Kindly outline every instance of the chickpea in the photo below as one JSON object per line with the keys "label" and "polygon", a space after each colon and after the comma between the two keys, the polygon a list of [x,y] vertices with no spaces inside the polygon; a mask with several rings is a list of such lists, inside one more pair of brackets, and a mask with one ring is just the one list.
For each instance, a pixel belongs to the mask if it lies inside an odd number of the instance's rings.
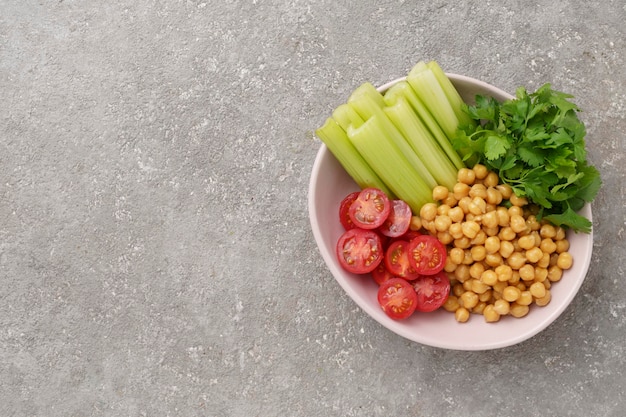
{"label": "chickpea", "polygon": [[524,305],[528,306],[532,304],[533,300],[533,296],[529,290],[522,290],[520,296],[517,300],[516,303],[520,305]]}
{"label": "chickpea", "polygon": [[503,262],[502,256],[498,253],[493,253],[495,254],[487,254],[484,261],[488,266],[490,266],[494,268],[502,264]]}
{"label": "chickpea", "polygon": [[475,307],[478,303],[479,302],[478,295],[472,291],[465,291],[459,298],[459,304],[463,307],[469,309],[471,309]]}
{"label": "chickpea", "polygon": [[556,251],[557,247],[556,243],[550,238],[543,238],[541,241],[539,246],[543,252],[550,254]]}
{"label": "chickpea", "polygon": [[483,180],[488,174],[489,172],[485,165],[479,164],[475,164],[473,168],[474,174],[475,174],[475,178],[479,180]]}
{"label": "chickpea", "polygon": [[486,198],[487,203],[491,204],[495,206],[499,205],[502,202],[503,198],[502,194],[500,191],[493,187],[489,187],[486,191],[486,195],[485,200]]}
{"label": "chickpea", "polygon": [[482,261],[485,259],[486,255],[486,250],[484,246],[476,245],[470,249],[470,250],[472,261],[477,263]]}
{"label": "chickpea", "polygon": [[526,235],[524,236],[523,236],[518,239],[518,243],[521,249],[529,250],[535,247],[535,239],[533,235]]}
{"label": "chickpea", "polygon": [[518,299],[520,298],[521,293],[520,289],[514,286],[507,286],[503,291],[502,293],[503,299],[509,302],[514,302]]}
{"label": "chickpea", "polygon": [[448,297],[442,306],[446,311],[451,312],[455,312],[460,306],[459,302],[458,301],[458,297],[452,294],[448,296]]}
{"label": "chickpea", "polygon": [[452,295],[453,295],[458,298],[459,297],[465,292],[465,290],[462,284],[463,283],[458,283],[452,286]]}
{"label": "chickpea", "polygon": [[438,186],[434,187],[432,193],[433,200],[437,201],[441,201],[445,200],[448,196],[449,195],[449,191],[447,187],[438,185]]}
{"label": "chickpea", "polygon": [[453,238],[455,239],[459,239],[463,237],[464,235],[463,236],[462,226],[460,222],[456,222],[451,224],[449,229],[448,231]]}
{"label": "chickpea", "polygon": [[477,314],[482,314],[487,304],[485,303],[487,302],[479,302],[472,310],[471,308],[471,312]]}
{"label": "chickpea", "polygon": [[502,198],[507,200],[510,199],[511,195],[513,195],[513,191],[511,187],[507,184],[499,184],[494,187],[502,194]]}
{"label": "chickpea", "polygon": [[457,266],[450,258],[449,256],[447,257],[446,258],[446,262],[444,266],[444,270],[449,273],[450,273],[454,272]]}
{"label": "chickpea", "polygon": [[[508,212],[510,217],[515,216],[513,215],[523,217],[524,215],[524,209],[523,211],[522,207],[516,206],[512,206],[508,208]],[[525,218],[524,221],[525,223]]]}
{"label": "chickpea", "polygon": [[421,207],[420,212],[420,216],[423,222],[424,221],[434,221],[437,214],[437,205],[434,203],[426,203]]}
{"label": "chickpea", "polygon": [[547,279],[548,275],[548,271],[546,268],[536,267],[535,268],[535,276],[534,280],[538,282],[542,282],[542,283]]}
{"label": "chickpea", "polygon": [[510,203],[514,206],[518,206],[520,207],[524,206],[528,204],[528,200],[526,198],[520,197],[514,194],[512,194],[509,199]]}
{"label": "chickpea", "polygon": [[527,250],[525,254],[527,260],[531,263],[535,263],[539,262],[542,258],[544,254],[542,250],[538,247],[534,247],[534,248]]}
{"label": "chickpea", "polygon": [[556,229],[555,240],[561,240],[565,239],[566,235],[566,233],[564,229],[560,227],[557,227]]}
{"label": "chickpea", "polygon": [[535,279],[535,269],[532,265],[528,264],[526,264],[519,268],[519,270],[520,278],[524,281],[531,281]]}
{"label": "chickpea", "polygon": [[472,169],[466,168],[462,168],[458,171],[457,178],[457,182],[465,184],[470,185],[474,184],[476,177],[475,173]]}
{"label": "chickpea", "polygon": [[497,215],[498,219],[498,225],[501,227],[505,227],[509,225],[510,216],[509,215],[508,210],[504,207],[498,207],[496,210]]}
{"label": "chickpea", "polygon": [[480,279],[482,275],[485,270],[485,266],[480,262],[476,262],[471,265],[470,268],[469,273],[470,271],[470,276],[475,279]]}
{"label": "chickpea", "polygon": [[455,318],[458,322],[463,323],[467,322],[469,319],[470,314],[468,309],[467,309],[463,307],[459,307],[455,312]]}
{"label": "chickpea", "polygon": [[448,256],[448,260],[449,259],[453,262],[458,265],[462,263],[464,258],[464,250],[460,248],[455,247],[455,248],[450,249]]}
{"label": "chickpea", "polygon": [[472,291],[477,294],[482,294],[486,292],[490,289],[490,286],[489,286],[483,282],[477,279],[474,279],[470,282],[472,283],[471,288]]}
{"label": "chickpea", "polygon": [[462,264],[458,264],[454,271],[454,276],[458,281],[462,283],[466,281],[470,278],[469,269],[468,265]]}
{"label": "chickpea", "polygon": [[465,214],[469,213],[469,209],[468,207],[471,201],[471,199],[469,196],[465,196],[458,200],[457,206],[461,208]]}
{"label": "chickpea", "polygon": [[439,215],[435,217],[434,224],[435,228],[438,232],[442,232],[447,231],[452,223],[452,221],[449,216],[445,215]]}
{"label": "chickpea", "polygon": [[569,241],[564,239],[562,239],[556,241],[556,252],[560,254],[561,253],[568,251],[570,247]]}
{"label": "chickpea", "polygon": [[482,302],[487,303],[492,301],[493,293],[494,292],[490,289],[484,292],[485,293],[478,294],[479,298],[479,302]]}
{"label": "chickpea", "polygon": [[448,215],[452,221],[456,223],[462,221],[464,217],[464,214],[463,209],[457,206],[449,210]]}
{"label": "chickpea", "polygon": [[544,252],[541,259],[537,262],[537,266],[541,268],[547,268],[550,264],[550,254]]}
{"label": "chickpea", "polygon": [[552,224],[548,223],[545,223],[541,225],[540,232],[540,236],[543,238],[551,238],[549,239],[555,238],[556,234],[556,229]]}
{"label": "chickpea", "polygon": [[454,240],[453,245],[458,248],[465,249],[469,248],[471,245],[471,241],[468,237],[464,236],[462,237]]}
{"label": "chickpea", "polygon": [[494,272],[496,273],[498,281],[501,282],[507,282],[512,279],[513,273],[513,271],[511,267],[507,265],[500,265],[495,268]]}
{"label": "chickpea", "polygon": [[483,310],[483,315],[486,322],[498,322],[501,316],[495,309],[493,304],[490,304],[485,306]]}
{"label": "chickpea", "polygon": [[490,171],[487,175],[483,180],[483,184],[487,187],[495,187],[499,184],[499,179],[498,174],[494,173],[496,172]]}
{"label": "chickpea", "polygon": [[438,240],[445,245],[448,245],[452,243],[454,239],[447,230],[442,232],[438,232],[437,235]]}
{"label": "chickpea", "polygon": [[508,315],[510,311],[510,306],[509,302],[503,299],[500,299],[495,301],[493,305],[494,307],[494,311],[501,315]]}
{"label": "chickpea", "polygon": [[452,193],[449,193],[447,197],[441,202],[451,207],[455,207],[458,203],[458,201],[454,196]]}
{"label": "chickpea", "polygon": [[485,270],[483,267],[483,271],[480,276],[480,280],[485,284],[491,287],[493,287],[498,281],[498,275],[494,270],[490,269]]}
{"label": "chickpea", "polygon": [[551,299],[551,293],[547,288],[545,294],[543,297],[539,298],[536,299],[535,302],[536,305],[542,307],[550,303]]}
{"label": "chickpea", "polygon": [[510,267],[515,270],[519,270],[526,263],[526,259],[525,255],[520,252],[514,252],[507,258],[507,262]]}
{"label": "chickpea", "polygon": [[563,270],[566,270],[571,268],[573,263],[573,259],[570,253],[568,252],[561,252],[558,257],[556,266]]}
{"label": "chickpea", "polygon": [[500,239],[496,236],[490,236],[486,238],[484,245],[486,252],[492,254],[498,252],[500,249]]}
{"label": "chickpea", "polygon": [[513,214],[515,215],[510,216],[510,226],[513,232],[515,233],[519,233],[523,232],[527,230],[527,227],[526,222],[522,216],[517,214]]}
{"label": "chickpea", "polygon": [[449,211],[451,208],[451,207],[445,204],[440,204],[437,208],[437,215],[448,215]]}
{"label": "chickpea", "polygon": [[472,198],[478,198],[483,199],[483,200],[487,198],[487,189],[483,184],[477,183],[473,185],[472,185],[469,192],[469,196]]}
{"label": "chickpea", "polygon": [[490,228],[494,228],[498,226],[499,226],[498,216],[496,211],[487,211],[482,217],[482,222],[483,226]]}
{"label": "chickpea", "polygon": [[540,298],[544,297],[546,293],[546,289],[542,282],[534,282],[529,288],[530,293],[531,293],[534,298]]}
{"label": "chickpea", "polygon": [[512,303],[510,309],[510,314],[514,317],[519,318],[523,317],[527,315],[529,311],[529,306],[527,305],[521,305],[517,303]]}
{"label": "chickpea", "polygon": [[486,201],[478,197],[474,197],[468,205],[468,207],[469,213],[473,214],[475,216],[481,215],[485,213],[486,211]]}
{"label": "chickpea", "polygon": [[563,270],[556,265],[555,265],[548,267],[548,280],[552,282],[556,282],[560,280],[562,278]]}
{"label": "chickpea", "polygon": [[511,256],[514,251],[515,253],[515,248],[513,244],[509,241],[501,241],[500,244],[500,248],[499,253],[503,258],[507,258]]}
{"label": "chickpea", "polygon": [[463,234],[470,239],[473,239],[477,234],[480,230],[480,226],[477,222],[473,221],[467,221],[462,223],[462,226]]}
{"label": "chickpea", "polygon": [[459,201],[465,197],[468,197],[468,199],[470,187],[467,183],[457,182],[453,187],[453,195],[456,200]]}
{"label": "chickpea", "polygon": [[533,231],[537,231],[541,228],[541,223],[537,220],[536,216],[532,214],[531,214],[529,215],[528,215],[526,220],[528,228]]}
{"label": "chickpea", "polygon": [[412,216],[410,224],[410,230],[415,231],[417,231],[421,229],[422,227],[422,221],[420,217],[418,216]]}
{"label": "chickpea", "polygon": [[485,241],[487,237],[486,233],[481,229],[482,230],[479,230],[475,237],[471,240],[471,244],[481,246],[479,245],[484,245]]}

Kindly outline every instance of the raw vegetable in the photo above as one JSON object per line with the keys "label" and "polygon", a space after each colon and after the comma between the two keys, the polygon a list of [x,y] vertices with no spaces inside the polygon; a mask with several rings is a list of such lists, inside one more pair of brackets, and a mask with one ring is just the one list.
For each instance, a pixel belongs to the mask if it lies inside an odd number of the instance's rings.
{"label": "raw vegetable", "polygon": [[340,264],[346,271],[358,274],[363,274],[371,272],[382,262],[384,254],[380,237],[375,231],[358,228],[353,228],[343,233],[337,243],[336,252]]}
{"label": "raw vegetable", "polygon": [[350,206],[348,210],[349,217],[355,226],[365,229],[375,229],[382,225],[388,218],[391,208],[391,203],[388,198],[381,190],[373,188],[366,188],[360,192],[355,200]]}
{"label": "raw vegetable", "polygon": [[409,282],[401,278],[391,278],[380,285],[377,296],[378,302],[385,313],[391,318],[395,320],[402,320],[407,318],[415,312],[417,305],[417,294]]}
{"label": "raw vegetable", "polygon": [[411,264],[409,260],[408,253],[409,241],[400,239],[392,241],[385,252],[384,263],[387,269],[392,275],[409,280],[413,280],[419,277],[420,275]]}
{"label": "raw vegetable", "polygon": [[391,200],[391,209],[388,217],[378,229],[382,234],[388,237],[398,237],[404,235],[409,229],[412,217],[412,212],[407,203],[402,200]]}
{"label": "raw vegetable", "polygon": [[436,237],[429,235],[421,235],[411,240],[407,249],[409,262],[414,269],[421,275],[434,275],[441,271],[445,266],[447,254],[445,247]]}
{"label": "raw vegetable", "polygon": [[[457,170],[464,165],[460,157],[452,147],[446,135],[453,125],[455,130],[461,120],[470,123],[469,119],[461,107],[462,102],[452,84],[434,61],[427,64],[421,62],[410,72],[410,80],[393,87],[383,95],[371,83],[363,83],[350,96],[346,102],[338,106],[322,127],[316,130],[317,134],[349,174],[361,188],[373,187],[383,190],[390,199],[404,200],[415,214],[423,205],[433,201],[431,191],[435,185],[453,185]],[[427,90],[423,92],[414,90],[410,82]]]}
{"label": "raw vegetable", "polygon": [[464,106],[473,123],[463,125],[451,142],[469,166],[479,163],[497,172],[502,182],[511,186],[518,197],[526,197],[540,207],[537,217],[577,232],[589,233],[592,225],[588,219],[576,213],[586,203],[594,199],[601,185],[601,179],[598,170],[587,163],[584,137],[586,133],[585,127],[578,117],[579,108],[569,100],[572,96],[552,89],[550,84],[546,84],[530,95],[523,86],[517,89],[516,98],[500,103],[494,99],[480,95],[476,96],[476,105]]}
{"label": "raw vegetable", "polygon": [[441,271],[436,274],[428,276],[424,275],[413,281],[411,283],[417,295],[417,300],[416,310],[423,312],[431,312],[436,310],[444,304],[448,298],[450,293],[450,281],[445,271]]}

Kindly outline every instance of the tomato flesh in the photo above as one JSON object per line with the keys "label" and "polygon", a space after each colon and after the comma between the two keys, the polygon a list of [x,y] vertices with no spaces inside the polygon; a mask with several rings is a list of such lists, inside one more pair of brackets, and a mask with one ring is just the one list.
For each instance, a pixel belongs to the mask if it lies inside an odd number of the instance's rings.
{"label": "tomato flesh", "polygon": [[383,260],[371,273],[371,274],[375,282],[379,285],[388,280],[395,277],[388,269]]}
{"label": "tomato flesh", "polygon": [[391,318],[395,320],[402,320],[407,318],[413,314],[417,306],[417,294],[409,282],[401,278],[391,278],[380,285],[377,296],[378,302],[385,313]]}
{"label": "tomato flesh", "polygon": [[349,272],[360,274],[368,273],[374,270],[382,261],[384,254],[380,237],[375,231],[354,228],[344,232],[337,242],[336,252],[340,265]]}
{"label": "tomato flesh", "polygon": [[412,211],[409,205],[402,200],[392,200],[390,203],[390,212],[386,219],[380,227],[379,230],[383,235],[391,237],[399,237],[406,233],[409,229],[412,216]]}
{"label": "tomato flesh", "polygon": [[430,235],[421,235],[414,238],[409,242],[408,253],[409,261],[415,270],[421,275],[434,275],[441,271],[445,266],[447,254],[446,250],[442,243],[435,237]]}
{"label": "tomato flesh", "polygon": [[390,244],[385,253],[384,263],[389,272],[395,276],[409,280],[415,279],[419,277],[419,274],[411,264],[409,260],[409,251],[408,253],[409,242],[402,240],[395,240]]}
{"label": "tomato flesh", "polygon": [[445,271],[440,271],[439,273],[432,275],[423,275],[411,282],[411,284],[417,296],[417,301],[416,310],[423,312],[431,312],[442,306],[448,298],[450,291],[450,281]]}
{"label": "tomato flesh", "polygon": [[388,198],[383,191],[375,188],[366,188],[361,191],[355,201],[350,205],[349,212],[350,219],[357,227],[365,229],[375,229],[382,225],[389,215],[391,208],[391,204]]}
{"label": "tomato flesh", "polygon": [[356,200],[359,195],[360,191],[356,191],[349,194],[341,201],[339,209],[339,219],[341,223],[345,230],[349,230],[356,227],[350,218],[349,214],[349,210],[352,203]]}

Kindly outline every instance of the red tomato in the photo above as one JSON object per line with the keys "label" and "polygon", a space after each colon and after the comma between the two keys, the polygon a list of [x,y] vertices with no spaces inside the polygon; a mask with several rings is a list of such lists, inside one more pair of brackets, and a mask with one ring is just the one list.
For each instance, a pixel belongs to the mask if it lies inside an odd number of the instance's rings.
{"label": "red tomato", "polygon": [[450,292],[450,281],[445,271],[441,271],[435,275],[425,276],[421,276],[417,279],[411,282],[412,285],[417,295],[417,303],[416,310],[423,312],[431,312],[441,307],[448,297]]}
{"label": "red tomato", "polygon": [[375,231],[353,228],[343,233],[337,242],[336,251],[340,265],[347,271],[358,274],[364,274],[373,271],[381,262],[384,255],[381,240],[379,236]]}
{"label": "red tomato", "polygon": [[422,233],[418,232],[420,231],[412,230],[408,230],[406,233],[399,237],[401,239],[408,241],[410,241],[416,237],[421,235]]}
{"label": "red tomato", "polygon": [[341,201],[339,209],[339,219],[341,223],[345,230],[349,230],[356,227],[350,218],[349,213],[349,209],[351,205],[357,198],[360,192],[356,191],[349,194]]}
{"label": "red tomato", "polygon": [[411,315],[415,310],[417,306],[417,294],[409,282],[401,278],[393,278],[384,282],[379,288],[377,296],[378,302],[385,313],[391,318],[395,320],[400,320],[405,319]]}
{"label": "red tomato", "polygon": [[384,282],[395,277],[387,268],[383,260],[371,273],[372,277],[377,284],[380,285]]}
{"label": "red tomato", "polygon": [[402,200],[393,200],[391,203],[391,208],[387,218],[380,227],[379,230],[382,234],[391,237],[398,237],[406,233],[409,229],[412,216],[412,211],[409,205]]}
{"label": "red tomato", "polygon": [[433,275],[441,271],[445,266],[447,254],[445,247],[436,237],[429,235],[421,235],[414,238],[409,242],[408,253],[409,260],[414,269],[421,275]]}
{"label": "red tomato", "polygon": [[358,227],[365,229],[375,229],[382,225],[389,215],[391,208],[391,204],[387,196],[381,190],[374,188],[367,188],[362,190],[357,198],[350,207],[349,212],[350,219]]}
{"label": "red tomato", "polygon": [[419,275],[411,264],[409,260],[408,252],[409,242],[402,240],[395,240],[390,244],[385,253],[384,263],[389,272],[395,276],[409,280],[416,279]]}

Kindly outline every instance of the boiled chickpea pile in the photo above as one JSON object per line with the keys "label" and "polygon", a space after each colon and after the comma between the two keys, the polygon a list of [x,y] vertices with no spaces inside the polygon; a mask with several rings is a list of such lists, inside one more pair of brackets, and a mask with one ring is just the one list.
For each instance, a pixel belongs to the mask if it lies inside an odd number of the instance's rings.
{"label": "boiled chickpea pile", "polygon": [[411,228],[417,230],[423,228],[437,237],[447,248],[448,254],[445,270],[451,278],[451,293],[443,308],[454,313],[457,321],[466,323],[471,313],[482,314],[487,322],[497,322],[501,316],[509,315],[519,318],[527,315],[532,304],[545,307],[551,300],[550,286],[561,279],[564,270],[571,268],[573,262],[564,230],[545,221],[539,222],[535,215],[537,209],[524,198],[518,198],[508,185],[500,184],[497,173],[487,171],[485,166],[478,164],[471,168],[462,168],[458,173],[458,180],[452,191],[441,185],[433,189],[433,199],[438,203],[429,203],[423,206],[418,216],[413,217]]}

